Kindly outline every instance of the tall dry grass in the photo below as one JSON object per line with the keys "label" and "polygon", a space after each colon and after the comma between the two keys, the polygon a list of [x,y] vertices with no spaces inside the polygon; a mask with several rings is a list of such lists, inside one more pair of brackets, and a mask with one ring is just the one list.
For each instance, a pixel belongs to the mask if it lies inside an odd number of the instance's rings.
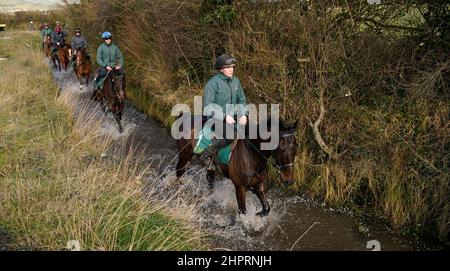
{"label": "tall dry grass", "polygon": [[[0,36],[0,52],[9,55],[8,61],[0,61],[0,127],[0,206],[0,224],[12,237],[15,249],[38,250],[63,250],[69,240],[79,240],[82,250],[194,250],[203,248],[203,234],[191,219],[196,210],[186,207],[181,210],[168,207],[170,203],[143,192],[145,179],[149,171],[136,151],[130,151],[125,157],[115,156],[109,152],[112,146],[111,142],[98,134],[99,123],[74,121],[71,116],[84,105],[71,103],[69,92],[57,97],[58,89],[53,81],[43,56],[39,50],[40,44],[38,37],[25,32],[10,32]],[[10,38],[1,40],[7,34]],[[90,116],[83,116],[89,119],[95,119]]]}

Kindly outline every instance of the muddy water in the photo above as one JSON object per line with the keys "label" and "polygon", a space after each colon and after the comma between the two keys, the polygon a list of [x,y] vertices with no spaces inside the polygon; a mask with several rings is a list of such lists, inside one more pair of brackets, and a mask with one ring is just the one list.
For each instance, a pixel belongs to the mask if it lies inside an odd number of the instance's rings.
{"label": "muddy water", "polygon": [[[203,169],[191,167],[180,182],[175,182],[174,172],[177,150],[175,141],[161,125],[137,110],[127,101],[123,122],[124,133],[120,134],[112,116],[103,117],[97,105],[89,100],[92,86],[80,88],[72,75],[72,71],[66,72],[54,72],[54,77],[62,92],[70,92],[73,102],[81,105],[76,115],[83,116],[83,111],[99,112],[96,117],[103,118],[99,133],[111,138],[124,148],[120,148],[125,154],[129,148],[134,148],[144,155],[145,159],[156,171],[146,178],[146,187],[155,195],[167,200],[167,194],[180,194],[175,205],[179,208],[181,202],[187,206],[195,206],[196,213],[193,219],[210,234],[209,242],[213,250],[369,250],[366,246],[369,241],[378,242],[381,250],[410,250],[414,248],[401,238],[378,225],[365,225],[354,218],[349,212],[333,210],[300,196],[292,196],[273,186],[267,193],[272,209],[268,217],[261,218],[254,215],[261,208],[258,199],[252,193],[247,193],[247,215],[237,215],[237,205],[233,186],[230,181],[224,178],[216,181],[215,187],[211,190],[207,185]],[[117,153],[111,153],[107,155],[117,155]]]}

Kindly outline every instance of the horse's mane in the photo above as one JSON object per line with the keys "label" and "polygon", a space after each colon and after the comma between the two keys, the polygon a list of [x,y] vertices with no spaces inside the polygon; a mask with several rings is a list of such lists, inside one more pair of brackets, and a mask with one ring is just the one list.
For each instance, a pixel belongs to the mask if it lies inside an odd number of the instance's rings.
{"label": "horse's mane", "polygon": [[[123,75],[117,70],[111,70],[111,71],[107,73],[105,81],[105,85],[109,87],[111,89],[111,93],[114,95],[117,95],[113,86],[112,78],[117,75]],[[123,77],[122,82],[124,86],[123,87],[124,90],[125,86],[125,77]]]}

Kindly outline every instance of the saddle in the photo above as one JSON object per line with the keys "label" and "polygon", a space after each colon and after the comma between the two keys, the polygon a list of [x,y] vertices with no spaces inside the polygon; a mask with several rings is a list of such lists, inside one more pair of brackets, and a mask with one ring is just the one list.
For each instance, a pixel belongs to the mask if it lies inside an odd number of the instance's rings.
{"label": "saddle", "polygon": [[[199,138],[193,152],[196,153],[201,153],[205,151],[212,142],[211,137],[213,133],[211,129],[208,127],[204,127],[199,133]],[[232,143],[228,144],[224,147],[219,150],[215,156],[216,156],[219,162],[223,164],[228,165],[230,160],[231,155],[236,145],[237,141],[236,138]]]}
{"label": "saddle", "polygon": [[96,72],[95,77],[93,81],[94,87],[95,90],[100,89],[102,89],[105,81],[106,81],[107,75],[103,76],[104,77],[99,77],[99,74],[97,73]]}

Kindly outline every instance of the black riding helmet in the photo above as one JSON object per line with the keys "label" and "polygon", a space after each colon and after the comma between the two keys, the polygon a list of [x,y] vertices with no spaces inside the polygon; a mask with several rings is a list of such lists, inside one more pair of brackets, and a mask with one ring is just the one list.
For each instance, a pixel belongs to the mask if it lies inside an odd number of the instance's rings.
{"label": "black riding helmet", "polygon": [[216,58],[216,69],[220,69],[219,70],[226,67],[230,67],[236,65],[236,59],[226,54],[222,54]]}
{"label": "black riding helmet", "polygon": [[81,29],[79,28],[75,28],[74,31],[76,33],[81,33]]}

